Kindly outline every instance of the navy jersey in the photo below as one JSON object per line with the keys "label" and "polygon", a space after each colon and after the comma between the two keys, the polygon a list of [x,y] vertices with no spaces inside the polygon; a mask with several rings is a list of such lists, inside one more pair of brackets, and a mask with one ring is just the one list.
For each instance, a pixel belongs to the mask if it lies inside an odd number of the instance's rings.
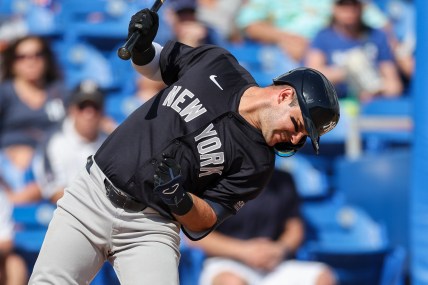
{"label": "navy jersey", "polygon": [[193,48],[171,40],[163,49],[160,56],[160,67],[163,81],[169,86],[135,111],[109,136],[95,155],[95,160],[104,173],[116,186],[147,205],[159,211],[161,215],[172,217],[167,207],[153,192],[153,178],[156,165],[162,158],[163,153],[170,155],[181,165],[184,189],[208,201],[220,206],[230,214],[235,214],[247,201],[256,197],[269,179],[274,167],[274,151],[266,143],[260,131],[253,127],[238,114],[238,106],[243,92],[250,87],[257,85],[253,78],[237,61],[230,53],[220,47],[209,45]]}

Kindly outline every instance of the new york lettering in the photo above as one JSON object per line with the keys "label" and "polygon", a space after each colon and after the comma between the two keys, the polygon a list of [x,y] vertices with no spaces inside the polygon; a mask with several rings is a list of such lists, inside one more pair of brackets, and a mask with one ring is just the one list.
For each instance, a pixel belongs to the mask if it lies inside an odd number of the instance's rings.
{"label": "new york lettering", "polygon": [[183,117],[185,122],[189,122],[194,119],[203,114],[207,111],[200,102],[198,98],[191,100],[195,95],[187,89],[184,89],[180,94],[180,90],[183,88],[180,86],[174,86],[165,99],[162,105],[170,107],[178,113],[182,117]]}

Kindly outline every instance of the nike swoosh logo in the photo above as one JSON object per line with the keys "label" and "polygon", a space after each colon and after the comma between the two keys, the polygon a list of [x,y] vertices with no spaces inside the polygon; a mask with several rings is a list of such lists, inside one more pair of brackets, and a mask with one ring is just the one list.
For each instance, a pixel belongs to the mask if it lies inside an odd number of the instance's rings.
{"label": "nike swoosh logo", "polygon": [[211,81],[215,83],[222,91],[223,89],[220,85],[215,78],[218,76],[216,75],[210,75],[209,77]]}
{"label": "nike swoosh logo", "polygon": [[162,191],[163,194],[169,195],[174,194],[177,190],[179,186],[179,184],[177,183],[175,184],[171,187],[173,189],[168,188]]}

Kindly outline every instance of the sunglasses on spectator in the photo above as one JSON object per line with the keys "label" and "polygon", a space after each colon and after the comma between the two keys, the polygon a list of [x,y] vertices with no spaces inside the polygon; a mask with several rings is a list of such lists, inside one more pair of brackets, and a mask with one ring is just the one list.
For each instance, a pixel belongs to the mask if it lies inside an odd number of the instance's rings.
{"label": "sunglasses on spectator", "polygon": [[15,57],[16,60],[36,59],[39,59],[44,57],[45,53],[41,51],[38,52],[26,54],[16,54]]}

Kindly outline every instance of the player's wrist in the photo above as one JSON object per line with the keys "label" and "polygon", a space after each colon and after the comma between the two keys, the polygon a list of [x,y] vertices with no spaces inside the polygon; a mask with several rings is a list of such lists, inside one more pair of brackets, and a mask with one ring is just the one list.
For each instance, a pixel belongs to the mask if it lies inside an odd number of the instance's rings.
{"label": "player's wrist", "polygon": [[169,205],[168,206],[172,213],[179,216],[182,216],[186,214],[192,209],[193,205],[193,200],[190,194],[186,192],[184,192],[182,198],[178,203]]}
{"label": "player's wrist", "polygon": [[151,62],[155,56],[156,52],[155,48],[152,43],[150,45],[148,48],[144,49],[138,49],[134,48],[133,51],[132,57],[132,61],[135,65],[142,66],[147,64]]}

